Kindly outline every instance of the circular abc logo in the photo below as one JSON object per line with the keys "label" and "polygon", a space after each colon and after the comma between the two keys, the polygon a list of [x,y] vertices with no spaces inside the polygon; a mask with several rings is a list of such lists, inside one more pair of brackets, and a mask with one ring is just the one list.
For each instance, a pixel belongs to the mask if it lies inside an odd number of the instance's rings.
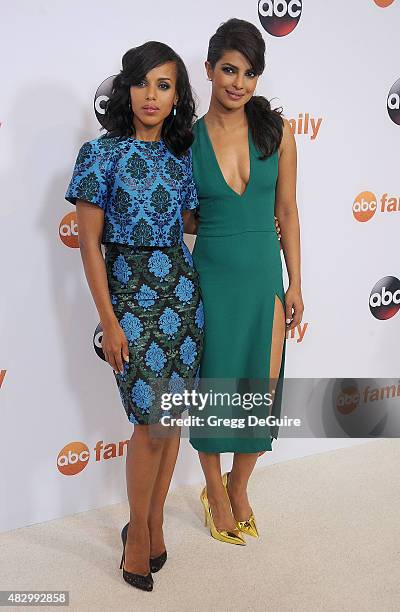
{"label": "circular abc logo", "polygon": [[388,95],[387,102],[387,108],[389,116],[394,123],[400,126],[400,79],[398,79],[391,88]]}
{"label": "circular abc logo", "polygon": [[74,441],[63,447],[59,453],[57,459],[57,467],[61,474],[69,476],[75,475],[82,471],[86,466],[90,457],[90,453],[86,444],[78,441]]}
{"label": "circular abc logo", "polygon": [[376,211],[377,207],[377,202],[376,197],[373,193],[368,191],[364,191],[359,194],[354,200],[352,209],[354,218],[360,222],[365,222],[370,220],[374,215]]}
{"label": "circular abc logo", "polygon": [[112,90],[113,82],[116,75],[114,75],[107,78],[101,83],[96,92],[94,98],[94,109],[96,117],[100,124],[104,127],[103,122],[105,111],[106,104],[111,94]]}
{"label": "circular abc logo", "polygon": [[266,31],[270,34],[277,37],[286,36],[294,30],[300,19],[302,11],[302,0],[259,0],[258,5],[258,13],[261,24]]}
{"label": "circular abc logo", "polygon": [[370,310],[374,317],[381,320],[387,320],[394,316],[400,308],[400,281],[398,278],[391,276],[386,276],[376,283],[371,292],[369,302]]}
{"label": "circular abc logo", "polygon": [[104,353],[102,349],[102,344],[103,330],[101,324],[102,323],[99,323],[96,328],[94,332],[93,341],[94,350],[99,357],[105,361],[105,357]]}
{"label": "circular abc logo", "polygon": [[63,243],[67,246],[73,248],[79,248],[78,229],[76,214],[75,211],[64,216],[60,223],[59,228],[59,236]]}
{"label": "circular abc logo", "polygon": [[[388,409],[388,403],[387,398],[381,392],[385,390],[379,388],[372,379],[359,379],[358,381],[353,379],[336,380],[333,387],[334,411],[334,416],[337,424],[345,435],[351,438],[374,437],[379,436],[385,427],[387,421]],[[363,385],[358,384],[363,380]],[[335,432],[335,437],[339,437]]]}
{"label": "circular abc logo", "polygon": [[356,381],[343,381],[340,386],[337,392],[336,399],[335,403],[336,409],[339,413],[344,415],[349,414],[356,410],[360,401],[360,395],[358,387]]}
{"label": "circular abc logo", "polygon": [[389,6],[395,1],[393,0],[374,0],[375,4],[380,7],[384,8]]}

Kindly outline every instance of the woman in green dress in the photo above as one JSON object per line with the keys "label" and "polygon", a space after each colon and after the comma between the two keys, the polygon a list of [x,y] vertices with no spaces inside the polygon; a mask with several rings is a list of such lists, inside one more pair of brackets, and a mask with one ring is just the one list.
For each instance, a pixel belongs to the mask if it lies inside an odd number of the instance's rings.
{"label": "woman in green dress", "polygon": [[[259,31],[252,23],[232,18],[220,26],[210,41],[206,65],[207,75],[213,86],[209,110],[194,126],[193,173],[199,200],[199,211],[185,213],[185,232],[197,234],[193,257],[199,276],[204,306],[205,328],[204,348],[200,371],[202,391],[225,392],[269,392],[274,403],[246,411],[241,407],[208,405],[195,415],[204,419],[202,426],[191,426],[190,442],[198,451],[207,484],[201,495],[206,521],[214,538],[234,544],[245,544],[243,533],[258,537],[254,515],[247,496],[247,484],[259,456],[271,448],[272,439],[277,437],[277,427],[248,425],[248,412],[258,417],[279,416],[285,358],[286,332],[300,323],[303,311],[301,291],[299,225],[296,201],[296,145],[288,121],[263,97],[254,95],[257,82],[264,69],[265,44]],[[289,286],[285,294],[283,287],[280,244],[275,231],[274,213],[278,218],[282,236],[281,240],[289,278]],[[232,470],[221,478],[220,452],[234,452]],[[232,428],[233,417],[244,418],[244,429]],[[214,426],[216,418],[227,418],[226,425]]]}

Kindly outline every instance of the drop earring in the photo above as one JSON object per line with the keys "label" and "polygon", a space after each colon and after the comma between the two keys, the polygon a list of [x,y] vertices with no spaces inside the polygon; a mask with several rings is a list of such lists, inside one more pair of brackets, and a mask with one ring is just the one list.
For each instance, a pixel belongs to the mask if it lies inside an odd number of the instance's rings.
{"label": "drop earring", "polygon": [[173,110],[173,116],[176,117],[177,111],[176,105],[174,105]]}

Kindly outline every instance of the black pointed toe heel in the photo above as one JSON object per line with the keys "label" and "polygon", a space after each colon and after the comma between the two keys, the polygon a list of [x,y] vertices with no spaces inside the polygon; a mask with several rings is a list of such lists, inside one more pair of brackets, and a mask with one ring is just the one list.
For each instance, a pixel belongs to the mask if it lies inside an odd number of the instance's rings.
{"label": "black pointed toe heel", "polygon": [[129,524],[125,525],[121,532],[121,537],[123,544],[123,552],[120,567],[123,571],[123,577],[126,582],[132,586],[145,591],[153,591],[153,580],[151,572],[149,574],[145,575],[138,574],[126,571],[124,568],[125,554],[125,549],[127,537],[127,533]]}
{"label": "black pointed toe heel", "polygon": [[[167,552],[166,550],[158,556],[153,558],[150,557],[149,561],[150,563],[150,569],[151,573],[154,573],[160,570],[164,565],[167,559]],[[129,526],[129,523],[127,523],[124,527],[122,531],[126,531],[126,533]]]}
{"label": "black pointed toe heel", "polygon": [[162,568],[165,563],[167,559],[167,552],[166,550],[158,556],[154,558],[150,558],[150,571],[154,573],[158,571]]}

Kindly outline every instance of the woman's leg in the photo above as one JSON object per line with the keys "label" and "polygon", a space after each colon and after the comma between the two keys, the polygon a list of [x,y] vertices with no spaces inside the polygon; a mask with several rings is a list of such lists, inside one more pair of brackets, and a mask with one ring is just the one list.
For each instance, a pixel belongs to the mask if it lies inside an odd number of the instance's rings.
{"label": "woman's leg", "polygon": [[[284,341],[286,332],[285,321],[285,316],[282,302],[280,300],[275,294],[274,313],[271,342],[270,362],[269,383],[269,393],[275,393],[276,388],[281,367]],[[266,451],[260,451],[259,456],[263,455]]]}
{"label": "woman's leg", "polygon": [[236,523],[231,510],[229,500],[226,494],[222,481],[221,472],[220,457],[220,453],[211,453],[199,452],[199,457],[206,481],[207,493],[208,500],[210,505],[215,525],[218,531],[227,530],[231,531],[237,529]]}
{"label": "woman's leg", "polygon": [[160,466],[161,459],[166,439],[152,435],[150,428],[154,426],[136,424],[127,448],[126,472],[127,490],[130,509],[130,523],[127,535],[125,554],[125,570],[144,575],[149,574],[150,540],[148,521],[151,502],[155,483]]}
{"label": "woman's leg", "polygon": [[180,442],[180,427],[168,427],[169,435],[165,440],[158,471],[154,485],[150,506],[148,524],[150,535],[150,555],[152,558],[160,555],[166,549],[163,534],[163,513],[165,500],[169,489],[178,454]]}
{"label": "woman's leg", "polygon": [[254,468],[259,455],[258,453],[235,453],[233,462],[232,469],[229,475],[227,489],[232,508],[233,515],[237,521],[245,521],[249,519],[251,512],[251,507],[248,500],[247,493],[247,487],[250,476]]}
{"label": "woman's leg", "polygon": [[[234,455],[232,470],[229,476],[228,483],[228,493],[231,503],[234,516],[237,521],[243,521],[248,520],[251,510],[247,495],[247,484],[259,456],[263,454],[265,451],[258,453],[238,453]],[[281,367],[283,346],[285,334],[285,320],[283,306],[279,298],[275,296],[270,358],[269,384],[269,392],[273,393],[275,390]]]}

